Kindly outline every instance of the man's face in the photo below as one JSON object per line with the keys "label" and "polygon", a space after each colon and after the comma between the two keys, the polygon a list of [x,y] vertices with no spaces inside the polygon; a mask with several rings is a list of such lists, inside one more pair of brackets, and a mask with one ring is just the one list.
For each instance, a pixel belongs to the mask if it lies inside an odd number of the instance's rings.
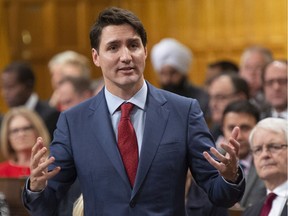
{"label": "man's face", "polygon": [[258,155],[253,154],[255,167],[260,178],[270,183],[278,185],[278,184],[287,180],[287,147],[279,149],[274,152],[268,151],[266,147],[271,144],[280,144],[287,145],[287,141],[286,141],[284,133],[277,133],[270,130],[262,129],[264,128],[259,128],[254,135],[252,142],[253,144],[252,149],[263,148],[261,153]]}
{"label": "man's face", "polygon": [[131,90],[135,92],[139,90],[142,87],[144,80],[143,74],[145,66],[145,62],[147,55],[146,47],[144,47],[141,41],[140,37],[130,25],[124,24],[126,25],[111,25],[104,28],[102,32],[99,48],[99,53],[96,49],[92,49],[92,55],[95,65],[101,67],[105,83],[106,88],[112,93],[119,96],[123,90]]}
{"label": "man's face", "polygon": [[249,114],[245,113],[227,112],[223,118],[223,123],[222,127],[224,135],[224,137],[228,140],[231,136],[232,131],[235,126],[237,126],[241,129],[238,135],[237,140],[240,144],[239,155],[239,159],[243,159],[248,155],[250,151],[249,136],[251,131],[256,124],[257,123],[255,117]]}
{"label": "man's face", "polygon": [[160,70],[158,75],[160,84],[161,86],[165,86],[172,85],[176,86],[182,81],[183,77],[183,73],[182,73],[178,71],[173,67],[169,65],[164,65]]}
{"label": "man's face", "polygon": [[59,95],[59,106],[60,104],[61,111],[67,110],[67,109],[72,107],[87,99],[78,94],[77,93],[74,89],[71,83],[67,82],[65,82],[58,86],[57,92]]}
{"label": "man's face", "polygon": [[25,85],[19,82],[17,78],[17,74],[15,73],[7,73],[3,72],[2,75],[2,94],[4,99],[6,103],[9,107],[13,107],[23,105],[25,104],[30,94]]}
{"label": "man's face", "polygon": [[267,102],[278,111],[282,111],[286,109],[287,107],[287,64],[281,63],[283,62],[277,62],[277,61],[272,63],[266,68],[264,80],[264,89],[265,97]]}
{"label": "man's face", "polygon": [[261,88],[262,84],[261,77],[261,71],[265,64],[265,60],[261,53],[257,52],[252,52],[248,54],[247,54],[240,66],[240,68],[239,75],[246,80],[249,85],[250,90],[250,94],[253,98]]}
{"label": "man's face", "polygon": [[234,93],[234,88],[230,79],[226,76],[220,76],[220,77],[213,81],[209,87],[208,90],[209,95],[210,99],[209,102],[209,106],[211,111],[212,117],[213,122],[217,122],[220,123],[222,116],[222,114],[225,108],[230,102],[234,101],[236,96]]}

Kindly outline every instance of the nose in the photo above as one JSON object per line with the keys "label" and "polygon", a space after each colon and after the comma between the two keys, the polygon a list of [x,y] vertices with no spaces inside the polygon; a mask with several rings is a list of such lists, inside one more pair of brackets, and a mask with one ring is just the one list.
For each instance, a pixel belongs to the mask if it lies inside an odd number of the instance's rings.
{"label": "nose", "polygon": [[281,87],[279,82],[278,81],[274,81],[272,84],[272,88],[275,89],[279,89]]}
{"label": "nose", "polygon": [[120,60],[126,63],[129,63],[132,59],[130,51],[127,47],[123,47],[121,50],[120,56]]}
{"label": "nose", "polygon": [[242,141],[243,139],[243,130],[242,132],[240,128],[237,138],[237,141]]}
{"label": "nose", "polygon": [[271,152],[268,148],[264,147],[263,147],[262,151],[260,155],[262,156],[260,157],[269,158],[270,158],[271,154]]}

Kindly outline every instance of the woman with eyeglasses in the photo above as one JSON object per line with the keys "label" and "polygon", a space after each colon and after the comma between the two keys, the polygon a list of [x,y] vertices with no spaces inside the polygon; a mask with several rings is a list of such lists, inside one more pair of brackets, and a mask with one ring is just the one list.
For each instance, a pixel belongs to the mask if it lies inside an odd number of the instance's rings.
{"label": "woman with eyeglasses", "polygon": [[26,177],[30,175],[30,167],[29,169],[31,155],[31,151],[33,146],[36,142],[38,136],[44,137],[45,143],[48,144],[50,143],[50,136],[48,131],[40,116],[35,112],[24,107],[19,107],[10,109],[4,116],[1,128],[1,153],[7,161],[0,163],[0,178],[17,178]]}

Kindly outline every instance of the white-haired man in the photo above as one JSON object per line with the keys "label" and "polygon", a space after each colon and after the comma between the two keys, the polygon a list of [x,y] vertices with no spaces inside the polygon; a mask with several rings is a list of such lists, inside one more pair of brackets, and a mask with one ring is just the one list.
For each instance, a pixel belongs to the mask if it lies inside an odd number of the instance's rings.
{"label": "white-haired man", "polygon": [[287,121],[280,118],[265,118],[256,125],[251,132],[249,139],[254,159],[255,167],[259,177],[263,180],[267,190],[267,197],[250,207],[246,209],[243,215],[246,216],[253,216],[257,215],[262,216],[287,216],[288,181],[287,178]]}

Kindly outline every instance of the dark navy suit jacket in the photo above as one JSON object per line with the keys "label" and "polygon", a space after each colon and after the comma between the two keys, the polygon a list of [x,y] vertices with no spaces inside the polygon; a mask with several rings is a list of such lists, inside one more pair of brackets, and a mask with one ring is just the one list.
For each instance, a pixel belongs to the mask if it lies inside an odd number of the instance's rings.
{"label": "dark navy suit jacket", "polygon": [[51,154],[57,159],[50,169],[56,166],[61,166],[61,172],[48,182],[48,186],[36,200],[30,200],[25,189],[23,195],[24,203],[32,215],[52,216],[55,211],[58,201],[78,176],[85,203],[85,215],[94,216],[155,216],[185,216],[184,198],[187,169],[190,168],[196,181],[207,193],[214,204],[229,207],[241,199],[245,188],[245,181],[243,180],[237,185],[232,185],[225,182],[216,169],[207,162],[202,153],[209,150],[214,144],[197,101],[193,99],[187,98],[158,89],[148,83],[148,92],[145,110],[146,114],[145,126],[141,151],[135,184],[131,189],[117,146],[116,140],[103,90],[96,96],[65,112],[61,113],[50,149]]}

